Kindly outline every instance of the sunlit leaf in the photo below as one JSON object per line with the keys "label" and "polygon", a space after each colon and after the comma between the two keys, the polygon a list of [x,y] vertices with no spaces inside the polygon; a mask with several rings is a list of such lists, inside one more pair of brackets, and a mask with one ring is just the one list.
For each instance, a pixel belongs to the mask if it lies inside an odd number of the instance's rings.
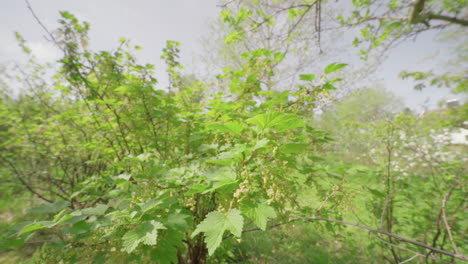
{"label": "sunlit leaf", "polygon": [[326,66],[325,70],[324,70],[326,74],[328,74],[336,71],[341,69],[346,66],[348,65],[346,64],[333,63]]}
{"label": "sunlit leaf", "polygon": [[208,130],[209,129],[216,130],[223,132],[227,132],[238,135],[239,134],[247,127],[244,123],[239,122],[235,121],[232,121],[232,122],[225,123],[227,124],[214,123],[207,125]]}
{"label": "sunlit leaf", "polygon": [[301,80],[308,81],[313,81],[315,79],[315,75],[313,74],[301,74],[303,75],[299,75],[299,79]]}
{"label": "sunlit leaf", "polygon": [[35,222],[27,225],[23,227],[19,233],[19,235],[27,234],[28,233],[38,230],[46,228],[48,228],[54,225],[54,222],[50,221],[42,221],[38,222]]}
{"label": "sunlit leaf", "polygon": [[273,112],[271,113],[261,114],[247,120],[247,122],[258,126],[263,129],[273,128],[279,132],[284,131],[290,129],[302,127],[304,126],[304,122],[297,116],[292,114],[286,114],[279,112]]}
{"label": "sunlit leaf", "polygon": [[208,214],[204,220],[198,225],[196,229],[192,234],[192,238],[203,231],[205,237],[205,241],[208,249],[209,255],[212,255],[219,246],[220,245],[225,231],[230,231],[234,236],[240,237],[242,232],[243,226],[243,217],[238,209],[232,209],[226,214],[218,211],[214,211]]}

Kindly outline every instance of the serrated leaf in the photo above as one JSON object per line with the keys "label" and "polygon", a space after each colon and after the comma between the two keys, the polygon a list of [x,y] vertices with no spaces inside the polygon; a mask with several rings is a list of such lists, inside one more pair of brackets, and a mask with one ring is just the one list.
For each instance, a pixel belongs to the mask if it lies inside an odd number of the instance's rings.
{"label": "serrated leaf", "polygon": [[336,71],[339,70],[344,67],[348,65],[347,64],[343,64],[333,63],[326,66],[325,70],[324,70],[326,74],[328,74]]}
{"label": "serrated leaf", "polygon": [[141,242],[139,233],[135,231],[128,231],[123,237],[123,247],[122,251],[127,251],[125,252],[131,253],[138,245]]}
{"label": "serrated leaf", "polygon": [[276,129],[279,132],[284,131],[289,129],[298,128],[304,126],[303,122],[298,116],[291,114],[286,114],[279,112],[274,112],[270,113],[261,114],[247,120],[247,122],[258,126],[263,129],[272,128]]}
{"label": "serrated leaf", "polygon": [[226,215],[218,211],[214,211],[208,214],[204,220],[197,226],[196,230],[192,233],[192,238],[203,231],[205,238],[205,242],[206,242],[209,254],[211,256],[221,243],[225,231],[230,231],[234,236],[240,237],[242,233],[243,225],[243,217],[238,209],[232,209]]}
{"label": "serrated leaf", "polygon": [[126,232],[122,238],[123,242],[123,247],[122,251],[129,253],[133,252],[140,243],[148,245],[156,245],[157,241],[158,229],[165,229],[164,225],[157,221],[152,220],[142,223],[144,224],[139,225],[136,229]]}
{"label": "serrated leaf", "polygon": [[251,219],[260,229],[264,231],[266,230],[267,220],[270,218],[275,218],[276,214],[275,210],[264,202],[257,204],[256,205],[250,202],[244,202],[241,208],[243,214],[247,217]]}
{"label": "serrated leaf", "polygon": [[315,79],[315,75],[313,74],[301,74],[303,75],[299,75],[299,79],[301,80],[308,81],[313,81]]}
{"label": "serrated leaf", "polygon": [[168,227],[172,226],[173,227],[179,227],[184,228],[188,226],[186,218],[188,218],[191,216],[187,214],[177,213],[172,213],[167,217],[166,222],[165,222]]}

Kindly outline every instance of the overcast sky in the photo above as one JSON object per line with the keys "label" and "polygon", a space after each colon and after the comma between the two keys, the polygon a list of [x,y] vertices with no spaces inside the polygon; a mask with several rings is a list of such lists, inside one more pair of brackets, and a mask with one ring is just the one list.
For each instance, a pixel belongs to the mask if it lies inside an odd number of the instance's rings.
{"label": "overcast sky", "polygon": [[[38,16],[49,29],[57,28],[58,12],[66,10],[91,24],[91,47],[98,50],[108,50],[116,47],[121,36],[131,40],[133,44],[144,47],[137,53],[140,63],[153,63],[160,71],[156,76],[160,78],[163,72],[163,66],[159,58],[167,40],[175,40],[182,43],[182,61],[191,68],[196,67],[193,59],[195,54],[199,54],[202,50],[200,38],[209,34],[207,22],[216,18],[219,12],[216,0],[61,0],[29,0],[32,6]],[[435,33],[420,34],[416,40],[407,42],[390,52],[388,58],[378,71],[377,76],[385,87],[403,98],[406,105],[420,112],[425,101],[429,100],[427,105],[430,109],[437,107],[437,102],[443,99],[450,99],[458,97],[451,95],[447,89],[437,88],[427,88],[422,92],[412,90],[413,82],[406,80],[399,80],[398,73],[402,70],[425,70],[440,67],[442,60],[437,59],[433,56],[447,51],[449,46],[455,43],[440,43],[435,40]],[[59,58],[60,54],[53,46],[44,39],[44,33],[27,8],[24,0],[0,0],[1,4],[0,15],[0,64],[15,61],[21,61],[22,57],[21,52],[15,41],[13,32],[17,31],[21,33],[39,59],[43,61],[49,61]]]}

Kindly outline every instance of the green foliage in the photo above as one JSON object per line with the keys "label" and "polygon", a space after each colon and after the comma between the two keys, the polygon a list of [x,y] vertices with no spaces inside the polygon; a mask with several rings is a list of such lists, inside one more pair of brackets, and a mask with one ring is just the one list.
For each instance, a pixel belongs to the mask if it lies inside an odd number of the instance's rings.
{"label": "green foliage", "polygon": [[[454,125],[445,123],[450,115],[450,110],[439,110],[447,113],[441,117],[426,115],[421,118],[407,113],[392,113],[385,109],[387,104],[393,100],[389,95],[368,89],[351,94],[340,103],[324,114],[323,124],[331,130],[339,125],[341,131],[335,142],[327,146],[333,159],[346,161],[354,167],[346,171],[349,187],[359,186],[360,191],[348,194],[355,207],[353,212],[360,221],[374,222],[385,230],[416,238],[424,243],[438,243],[442,245],[445,241],[433,242],[440,239],[439,232],[444,228],[442,223],[438,222],[441,216],[441,202],[447,194],[451,193],[452,212],[457,215],[455,207],[463,203],[460,195],[463,191],[458,182],[466,175],[466,165],[464,165],[466,146],[454,146],[450,141],[450,131]],[[377,104],[378,108],[372,111],[361,109],[361,102],[365,101],[372,106],[373,100],[383,100]],[[389,250],[388,252],[382,251],[382,255],[395,255],[402,259],[401,252]],[[465,225],[464,221],[455,220],[451,225],[455,229]],[[463,244],[459,232],[453,234],[455,244]],[[374,97],[361,98],[374,93]],[[417,226],[410,224],[418,222]]]}
{"label": "green foliage", "polygon": [[245,216],[251,219],[254,223],[256,225],[262,230],[265,231],[267,226],[267,222],[269,218],[274,218],[276,217],[276,213],[274,209],[270,206],[263,202],[256,205],[248,202],[246,202],[241,205],[241,210]]}
{"label": "green foliage", "polygon": [[451,0],[419,1],[405,0],[401,1],[389,0],[384,1],[353,1],[354,8],[351,14],[344,17],[339,17],[342,23],[360,29],[360,36],[355,39],[353,45],[363,47],[360,53],[362,58],[367,59],[369,55],[386,51],[400,41],[410,38],[425,31],[432,30],[454,26],[461,28],[468,26],[468,21],[464,18],[462,14],[466,10],[467,0]]}
{"label": "green foliage", "polygon": [[57,201],[57,202],[49,204],[45,204],[29,209],[29,212],[34,213],[40,214],[51,213],[56,213],[63,209],[68,207],[71,204],[67,201]]}
{"label": "green foliage", "polygon": [[236,209],[233,209],[225,214],[221,212],[217,211],[210,212],[206,217],[197,227],[193,233],[192,238],[198,234],[202,232],[204,233],[209,254],[211,256],[221,243],[223,239],[223,235],[225,231],[230,231],[234,236],[240,237],[242,233],[243,225],[244,221],[240,211]]}
{"label": "green foliage", "polygon": [[346,64],[341,64],[333,63],[329,65],[324,69],[326,75],[327,74],[334,72],[343,68],[348,65]]}
{"label": "green foliage", "polygon": [[435,74],[431,72],[401,72],[399,76],[403,79],[411,78],[418,82],[414,88],[418,90],[422,90],[424,88],[428,85],[432,86],[441,87],[451,88],[453,93],[468,93],[468,78],[466,72],[464,72],[457,74],[451,73],[447,73],[440,75]]}
{"label": "green foliage", "polygon": [[[263,249],[254,243],[257,237],[246,237],[243,233],[296,223],[301,217],[334,218],[367,223],[385,230],[416,238],[425,243],[444,248],[450,243],[438,235],[444,229],[437,215],[441,198],[450,193],[452,203],[446,207],[452,218],[453,243],[463,245],[461,233],[465,226],[457,209],[464,197],[460,185],[464,169],[461,153],[440,142],[430,129],[430,122],[410,115],[393,113],[398,102],[391,95],[368,89],[355,93],[329,108],[317,120],[315,113],[319,101],[331,94],[340,79],[333,76],[347,64],[333,63],[324,68],[325,75],[299,74],[300,85],[277,91],[266,81],[278,73],[278,66],[288,62],[288,50],[259,47],[240,54],[237,67],[227,68],[217,77],[224,92],[215,91],[210,84],[183,74],[179,59],[180,43],[168,41],[161,57],[167,65],[169,87],[159,87],[154,75],[154,65],[139,65],[131,52],[139,47],[122,38],[114,51],[91,51],[88,46],[89,23],[80,22],[70,12],[61,12],[60,26],[55,40],[63,53],[53,80],[44,79],[44,66],[30,60],[31,73],[18,77],[18,83],[25,82],[30,86],[17,96],[2,93],[0,100],[0,178],[14,182],[18,190],[34,195],[34,206],[24,216],[2,226],[1,249],[32,248],[31,261],[42,263],[156,263],[192,263],[245,261],[246,246],[253,248],[250,260],[290,263],[345,261],[363,251],[362,243],[374,252],[356,262],[376,262],[393,255],[397,262],[411,256],[380,244],[377,239],[353,239],[355,234],[329,222],[318,227],[301,225],[275,233],[262,234],[259,239],[267,242]],[[263,24],[275,26],[276,17],[261,9],[246,5],[235,12],[225,10],[221,15],[232,31],[225,41],[233,45],[241,42]],[[284,9],[294,28],[317,2],[303,1],[304,6]],[[346,235],[342,244],[351,243],[345,255],[320,249],[319,242],[336,251],[341,248],[331,242],[339,235]],[[353,1],[366,9],[372,1]],[[18,35],[19,44],[29,53],[25,40]],[[399,3],[390,2],[388,8],[399,9]],[[428,232],[432,223],[437,223],[437,231]],[[372,37],[372,31],[363,30],[364,37]],[[329,132],[336,136],[332,143]],[[265,256],[271,252],[275,258]]]}
{"label": "green foliage", "polygon": [[141,243],[148,245],[156,245],[157,243],[158,229],[165,229],[163,225],[159,222],[152,220],[142,223],[133,230],[126,232],[122,238],[123,242],[123,251],[130,253],[135,250],[136,247]]}
{"label": "green foliage", "polygon": [[279,132],[281,132],[289,129],[298,128],[304,126],[303,121],[297,116],[290,114],[284,114],[280,112],[272,112],[274,113],[261,114],[247,120],[248,123],[253,124],[257,126],[263,130],[272,128]]}
{"label": "green foliage", "polygon": [[[178,61],[179,43],[169,40],[162,57],[167,62],[170,85],[166,91],[156,89],[152,65],[138,65],[128,50],[132,46],[124,39],[120,39],[121,45],[115,52],[93,52],[87,49],[88,24],[80,22],[68,12],[63,12],[59,40],[65,51],[52,86],[33,89],[17,98],[5,97],[1,113],[7,122],[6,140],[2,142],[2,165],[37,197],[47,203],[30,210],[35,214],[35,221],[20,224],[7,234],[10,241],[33,242],[43,236],[50,240],[43,254],[60,248],[57,256],[70,261],[78,257],[76,249],[87,253],[81,255],[81,260],[133,258],[143,261],[149,259],[169,263],[179,258],[194,259],[213,255],[224,239],[225,230],[240,238],[243,229],[253,225],[266,231],[267,221],[287,216],[297,205],[297,193],[313,164],[314,148],[326,140],[314,130],[306,118],[313,107],[313,99],[300,91],[264,92],[259,82],[260,75],[274,75],[272,64],[281,62],[285,57],[282,53],[260,49],[242,55],[245,64],[240,71],[226,71],[225,78],[236,100],[227,101],[222,93],[204,97],[205,84],[183,77],[179,71],[183,68]],[[289,95],[300,96],[296,101],[289,101]],[[260,96],[263,102],[258,104],[253,100]],[[244,228],[244,217],[251,220]],[[194,237],[203,232],[204,240]]]}

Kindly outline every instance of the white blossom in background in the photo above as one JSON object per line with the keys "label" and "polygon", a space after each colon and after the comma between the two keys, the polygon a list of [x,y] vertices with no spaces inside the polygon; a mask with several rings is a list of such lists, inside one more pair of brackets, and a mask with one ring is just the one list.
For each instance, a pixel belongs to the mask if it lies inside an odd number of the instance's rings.
{"label": "white blossom in background", "polygon": [[[397,127],[393,134],[385,135],[380,138],[373,139],[375,142],[367,142],[368,151],[360,156],[359,160],[367,160],[376,166],[384,166],[389,165],[392,171],[404,177],[412,175],[416,172],[423,177],[427,177],[428,173],[436,172],[444,164],[458,163],[462,164],[468,161],[468,154],[462,152],[454,147],[453,132],[446,128],[437,130],[432,128],[428,131],[405,131]],[[387,145],[391,145],[390,153]]]}

